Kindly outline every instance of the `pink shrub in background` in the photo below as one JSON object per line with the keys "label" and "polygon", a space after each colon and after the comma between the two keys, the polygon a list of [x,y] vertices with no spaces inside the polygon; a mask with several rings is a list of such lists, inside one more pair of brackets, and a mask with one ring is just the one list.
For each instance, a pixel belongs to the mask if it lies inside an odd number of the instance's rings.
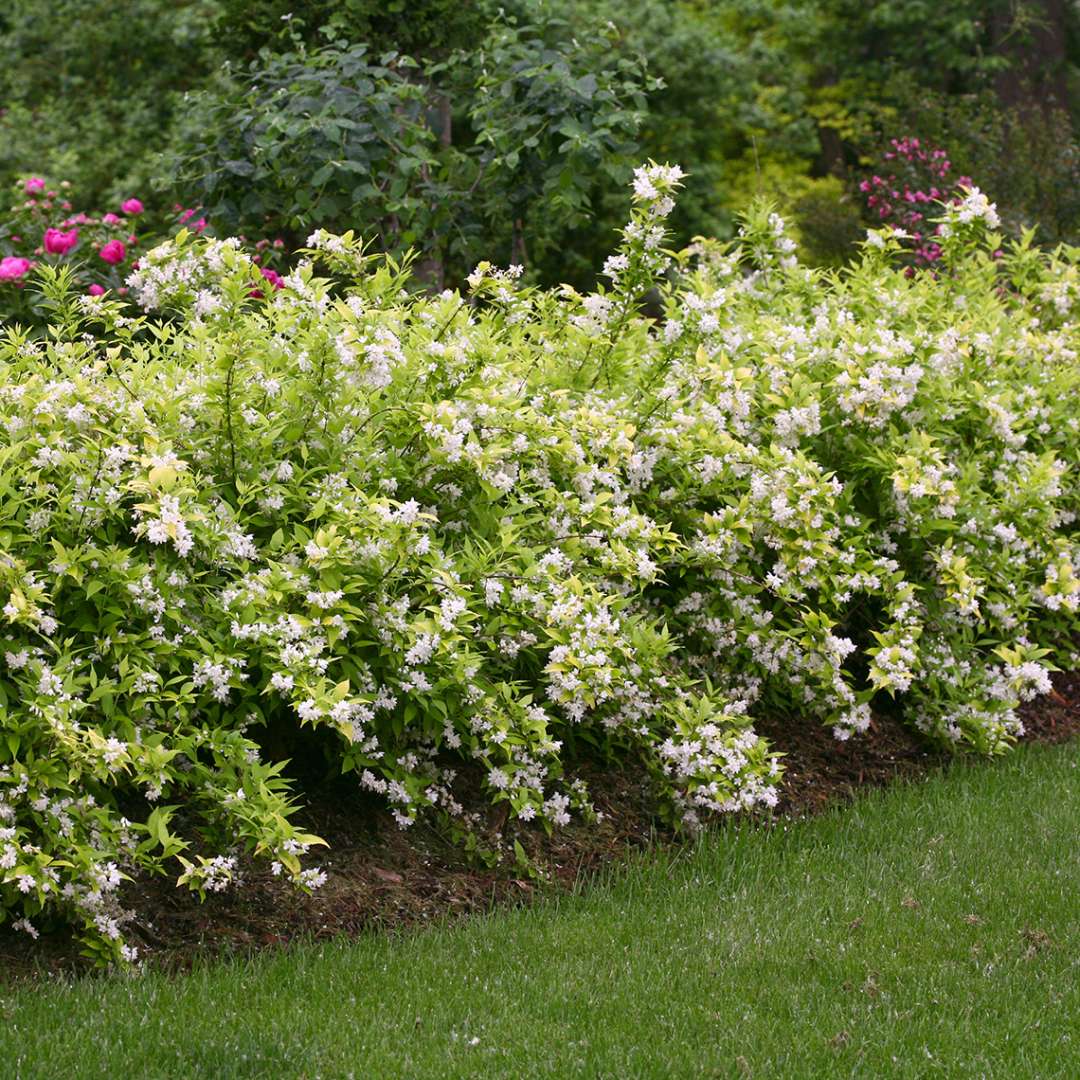
{"label": "pink shrub in background", "polygon": [[[285,288],[284,279],[277,272],[269,268],[261,267],[259,272],[263,279],[271,285],[275,291]],[[254,288],[247,294],[254,298],[263,298],[265,294],[258,288]]]}
{"label": "pink shrub in background", "polygon": [[946,149],[924,145],[916,136],[889,140],[891,148],[883,154],[881,167],[858,185],[868,210],[882,225],[891,225],[907,234],[912,244],[912,252],[916,265],[929,266],[941,258],[941,248],[935,240],[936,228],[928,223],[928,218],[935,216],[943,203],[956,204],[963,200],[964,190],[972,186],[971,178],[965,176],[951,177],[952,164]]}
{"label": "pink shrub in background", "polygon": [[[0,319],[34,320],[31,292],[22,288],[34,264],[34,256],[48,256],[47,263],[65,263],[73,270],[78,287],[89,296],[126,296],[125,277],[139,265],[128,261],[133,248],[152,248],[182,227],[199,235],[210,227],[199,206],[174,205],[172,215],[148,209],[142,200],[133,196],[121,201],[118,212],[95,213],[74,209],[70,197],[71,185],[67,180],[53,186],[47,178],[34,175],[16,182],[16,203],[5,213],[0,209]],[[252,284],[250,295],[256,299],[285,287],[280,273],[265,264],[284,255],[284,240],[264,238],[253,244],[252,260],[259,266],[259,276]],[[39,245],[34,248],[32,237],[42,237]]]}

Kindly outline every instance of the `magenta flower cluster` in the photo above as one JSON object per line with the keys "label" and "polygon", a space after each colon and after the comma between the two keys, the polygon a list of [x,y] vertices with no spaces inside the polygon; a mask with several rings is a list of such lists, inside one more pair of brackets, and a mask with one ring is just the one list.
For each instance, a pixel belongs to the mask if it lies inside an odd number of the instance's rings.
{"label": "magenta flower cluster", "polygon": [[[131,197],[120,203],[119,214],[111,211],[97,217],[84,212],[72,213],[73,207],[68,195],[69,183],[64,181],[54,191],[44,177],[34,175],[21,182],[21,190],[25,198],[20,205],[12,208],[13,218],[8,238],[12,244],[23,246],[27,254],[9,254],[0,259],[0,282],[12,282],[19,288],[39,257],[53,257],[60,261],[79,248],[82,241],[106,266],[119,269],[128,259],[130,250],[140,242],[132,229],[135,218],[144,213],[145,205],[139,198]],[[87,288],[90,295],[103,295],[107,288],[96,281]],[[126,293],[118,278],[113,285]],[[35,234],[40,240],[33,248]]]}
{"label": "magenta flower cluster", "polygon": [[[0,285],[22,289],[37,262],[68,262],[75,268],[80,286],[91,296],[102,296],[111,291],[122,296],[128,294],[126,279],[140,267],[134,252],[140,245],[140,237],[134,232],[138,218],[144,246],[150,248],[180,227],[200,235],[210,226],[200,208],[175,204],[171,223],[147,211],[145,203],[137,197],[124,198],[116,209],[101,213],[74,212],[69,181],[53,185],[47,178],[32,174],[17,183],[18,199],[7,215],[0,215]],[[258,299],[284,288],[284,278],[266,263],[276,261],[284,252],[285,243],[280,237],[257,241],[250,257],[259,270],[249,295]],[[0,293],[0,315],[6,303]]]}
{"label": "magenta flower cluster", "polygon": [[972,179],[964,175],[953,179],[950,175],[952,164],[948,153],[944,148],[925,146],[917,136],[890,139],[891,149],[885,152],[881,169],[859,183],[859,190],[865,197],[866,209],[883,224],[890,225],[906,234],[913,244],[912,253],[918,266],[932,266],[941,256],[941,247],[936,241],[938,227],[928,225],[926,216],[934,214],[936,205],[961,202],[964,189],[972,186]]}

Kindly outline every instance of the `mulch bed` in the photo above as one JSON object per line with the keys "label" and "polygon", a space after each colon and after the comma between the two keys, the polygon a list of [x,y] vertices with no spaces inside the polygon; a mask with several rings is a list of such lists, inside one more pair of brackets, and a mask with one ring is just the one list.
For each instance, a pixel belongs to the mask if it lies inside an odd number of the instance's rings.
{"label": "mulch bed", "polygon": [[[304,824],[331,845],[321,862],[329,881],[310,898],[272,877],[261,865],[248,864],[242,887],[208,898],[205,903],[161,878],[137,883],[138,911],[154,913],[152,923],[139,921],[128,926],[128,936],[152,962],[180,971],[201,957],[282,947],[293,941],[352,936],[371,929],[394,930],[510,904],[528,902],[540,893],[573,888],[582,878],[615,865],[630,852],[676,840],[658,823],[649,784],[636,774],[597,770],[583,773],[602,818],[596,825],[573,824],[549,838],[537,829],[518,835],[538,871],[526,879],[511,864],[491,869],[466,858],[462,850],[424,824],[400,831],[385,810],[356,792],[355,785],[339,780],[305,796]],[[777,718],[755,722],[755,729],[785,754],[786,772],[774,821],[804,817],[866,788],[905,778],[914,779],[946,765],[953,758],[933,750],[894,717],[876,716],[868,734],[840,744],[820,725]],[[0,980],[29,978],[80,970],[77,949],[66,932],[43,933],[37,942],[6,927],[0,928]],[[1055,675],[1053,693],[1022,709],[1029,742],[1057,743],[1080,735],[1080,672]],[[502,822],[491,819],[488,833],[496,838]]]}

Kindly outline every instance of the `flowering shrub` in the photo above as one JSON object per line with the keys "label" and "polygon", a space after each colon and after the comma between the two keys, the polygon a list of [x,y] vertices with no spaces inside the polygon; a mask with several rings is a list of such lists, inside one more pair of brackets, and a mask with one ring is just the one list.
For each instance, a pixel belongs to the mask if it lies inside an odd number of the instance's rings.
{"label": "flowering shrub", "polygon": [[123,291],[124,266],[135,252],[139,239],[135,232],[146,209],[138,198],[128,198],[114,211],[94,215],[74,211],[71,199],[71,185],[65,180],[53,186],[42,176],[30,176],[17,181],[16,200],[0,230],[0,250],[3,254],[3,263],[0,267],[0,312],[28,320],[31,308],[22,294],[37,261],[50,265],[69,264],[77,269],[77,279],[83,287],[99,294],[109,289]]}
{"label": "flowering shrub", "polygon": [[919,138],[905,137],[890,140],[892,149],[884,153],[882,169],[858,184],[865,198],[866,208],[876,222],[890,225],[908,238],[915,266],[929,266],[941,257],[941,248],[931,221],[939,216],[940,204],[947,201],[958,202],[973,185],[969,176],[951,177],[952,161],[944,148],[923,145]]}
{"label": "flowering shrub", "polygon": [[[74,283],[90,295],[99,296],[111,291],[123,297],[128,291],[125,278],[138,264],[139,249],[146,245],[135,229],[149,230],[151,244],[181,227],[199,235],[208,227],[205,217],[196,217],[200,210],[175,204],[172,217],[148,212],[143,202],[136,197],[125,198],[114,211],[102,213],[73,212],[70,184],[65,180],[54,186],[41,176],[30,176],[19,180],[16,186],[17,201],[0,227],[0,315],[29,325],[40,321],[41,313],[35,309],[25,287],[32,282],[34,265],[67,266],[72,269]],[[283,249],[283,241],[259,240],[252,257],[256,263],[267,262]],[[280,281],[278,273],[266,265],[262,283]]]}
{"label": "flowering shrub", "polygon": [[[1046,687],[1051,662],[1072,662],[1080,593],[1076,514],[1078,356],[1071,345],[1080,296],[1074,251],[1046,255],[1016,243],[997,261],[986,215],[950,207],[941,233],[943,276],[905,278],[894,236],[877,232],[850,273],[829,276],[800,267],[780,217],[756,207],[734,245],[701,240],[676,256],[665,250],[665,224],[682,172],[653,164],[635,173],[633,215],[595,293],[522,288],[519,268],[476,267],[467,293],[408,294],[408,265],[368,254],[352,234],[313,233],[299,267],[259,298],[259,270],[238,243],[180,234],[144,257],[126,282],[143,315],[117,297],[71,296],[65,271],[39,271],[55,322],[40,343],[10,326],[0,340],[0,422],[5,426],[0,691],[0,909],[31,933],[49,909],[76,921],[95,956],[130,956],[119,893],[126,876],[168,870],[202,893],[232,886],[244,849],[307,889],[323,879],[302,857],[320,841],[294,826],[288,784],[259,737],[268,722],[323,729],[360,788],[381,794],[403,828],[425,812],[469,824],[459,796],[463,768],[518,820],[554,827],[590,810],[587,789],[571,775],[576,754],[609,754],[650,771],[676,820],[693,828],[705,814],[773,804],[781,765],[751,724],[755,711],[783,709],[794,723],[825,723],[843,740],[867,728],[874,699],[894,695],[913,724],[943,744],[997,754],[1023,733],[1016,706]],[[659,286],[664,317],[644,319],[640,300]]]}

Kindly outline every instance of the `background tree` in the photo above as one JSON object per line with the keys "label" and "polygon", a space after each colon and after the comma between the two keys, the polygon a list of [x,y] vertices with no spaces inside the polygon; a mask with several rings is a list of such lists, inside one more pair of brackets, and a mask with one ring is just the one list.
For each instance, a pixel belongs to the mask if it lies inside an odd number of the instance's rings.
{"label": "background tree", "polygon": [[170,187],[199,199],[221,230],[264,231],[273,221],[299,237],[316,225],[343,230],[353,228],[385,250],[417,249],[429,262],[428,278],[437,284],[449,258],[458,274],[466,273],[482,254],[501,247],[508,260],[525,261],[529,248],[553,244],[561,231],[585,221],[598,174],[624,180],[640,149],[634,137],[645,113],[648,84],[643,59],[627,50],[617,35],[602,25],[571,28],[552,16],[528,23],[497,16],[477,46],[427,61],[389,52],[376,59],[365,44],[350,44],[327,25],[322,46],[309,47],[297,31],[287,52],[264,51],[246,68],[193,95],[168,157]]}
{"label": "background tree", "polygon": [[162,203],[203,201],[215,227],[300,235],[315,224],[356,228],[380,247],[421,247],[421,278],[436,287],[481,253],[522,261],[539,280],[587,283],[609,249],[623,216],[616,192],[631,161],[679,160],[690,174],[672,226],[678,236],[732,235],[732,212],[757,193],[770,196],[791,220],[804,257],[818,264],[842,264],[867,223],[856,187],[894,136],[920,136],[947,148],[956,167],[988,190],[1010,230],[1039,221],[1045,241],[1080,238],[1080,149],[1076,136],[1080,16],[1067,0],[697,0],[316,0],[297,6],[289,0],[129,0],[12,0],[0,10],[0,187],[29,172],[73,181],[79,205],[108,205],[157,181]]}
{"label": "background tree", "polygon": [[7,0],[0,8],[0,182],[32,170],[72,180],[80,197],[90,204],[109,202],[147,186],[155,154],[170,143],[176,111],[187,91],[202,84],[222,58],[213,28],[219,13],[215,0],[125,0],[123,4],[101,0]]}

